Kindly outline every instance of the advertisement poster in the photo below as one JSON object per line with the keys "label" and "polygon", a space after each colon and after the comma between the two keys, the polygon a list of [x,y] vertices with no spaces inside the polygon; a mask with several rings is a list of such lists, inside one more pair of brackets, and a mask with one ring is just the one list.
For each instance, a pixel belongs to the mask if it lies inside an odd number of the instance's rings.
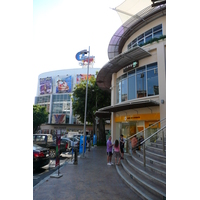
{"label": "advertisement poster", "polygon": [[60,165],[60,152],[59,154],[60,150],[60,146],[61,138],[60,130],[56,130],[56,160],[55,167],[59,165]]}
{"label": "advertisement poster", "polygon": [[[78,84],[82,81],[81,80],[85,81],[83,80],[87,80],[87,74],[77,74],[76,84]],[[88,80],[93,76],[95,75],[88,74]]]}
{"label": "advertisement poster", "polygon": [[59,114],[55,114],[53,115],[52,116],[52,124],[64,124],[66,119],[66,115],[62,114],[58,115]]}
{"label": "advertisement poster", "polygon": [[72,90],[72,78],[70,75],[69,77],[63,78],[61,78],[61,79],[57,81],[56,86],[56,93],[70,93]]}
{"label": "advertisement poster", "polygon": [[40,95],[44,94],[48,94],[52,93],[52,77],[48,77],[46,78],[40,78]]}

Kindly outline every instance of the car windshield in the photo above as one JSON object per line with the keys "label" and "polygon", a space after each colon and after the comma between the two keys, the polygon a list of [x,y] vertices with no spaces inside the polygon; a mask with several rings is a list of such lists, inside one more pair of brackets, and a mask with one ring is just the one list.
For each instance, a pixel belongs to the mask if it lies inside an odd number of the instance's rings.
{"label": "car windshield", "polygon": [[42,147],[36,144],[33,144],[33,150],[42,148]]}

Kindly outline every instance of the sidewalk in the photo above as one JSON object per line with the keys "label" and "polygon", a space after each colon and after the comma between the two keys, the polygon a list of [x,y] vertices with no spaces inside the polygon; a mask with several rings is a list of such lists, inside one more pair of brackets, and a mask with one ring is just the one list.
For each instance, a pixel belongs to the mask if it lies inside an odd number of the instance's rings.
{"label": "sidewalk", "polygon": [[[54,200],[77,199],[81,200],[88,199],[86,200],[95,199],[106,199],[110,200],[115,199],[115,200],[120,199],[138,199],[131,189],[124,183],[118,174],[114,165],[110,166],[107,166],[107,162],[106,147],[94,147],[96,148],[91,148],[90,152],[86,151],[85,158],[78,158],[78,165],[69,164],[67,163],[60,168],[60,172],[63,176],[59,178],[53,178],[49,177],[42,182],[35,186],[33,190],[33,200]],[[112,162],[114,163],[114,158],[112,158]],[[56,175],[58,172],[56,170]]]}

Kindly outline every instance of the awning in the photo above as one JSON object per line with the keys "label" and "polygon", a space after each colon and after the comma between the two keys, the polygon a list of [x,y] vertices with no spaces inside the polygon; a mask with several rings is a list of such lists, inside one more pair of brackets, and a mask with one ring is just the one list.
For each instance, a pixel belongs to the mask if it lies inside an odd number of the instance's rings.
{"label": "awning", "polygon": [[99,72],[97,77],[96,81],[98,85],[101,89],[110,91],[111,84],[112,74],[117,72],[135,61],[137,61],[149,56],[151,56],[151,54],[142,48],[138,46],[137,46],[119,55],[112,59],[106,64],[105,64]]}
{"label": "awning", "polygon": [[96,113],[95,111],[95,116],[100,117],[98,118],[110,119],[111,117],[111,113],[109,112],[104,111],[106,112],[103,111],[97,111]]}
{"label": "awning", "polygon": [[117,104],[113,106],[109,106],[99,109],[98,112],[117,112],[126,110],[131,109],[142,108],[146,107],[159,106],[159,103],[155,101],[151,100],[142,100],[140,101],[134,101],[123,103]]}

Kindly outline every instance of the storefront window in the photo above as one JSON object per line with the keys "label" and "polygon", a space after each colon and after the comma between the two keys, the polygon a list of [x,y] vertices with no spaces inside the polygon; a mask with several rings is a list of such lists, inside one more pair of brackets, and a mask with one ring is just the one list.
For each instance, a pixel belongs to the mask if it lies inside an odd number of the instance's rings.
{"label": "storefront window", "polygon": [[[146,95],[146,72],[141,72],[143,73],[137,73],[137,98],[145,97]],[[141,69],[140,71],[142,71]]]}
{"label": "storefront window", "polygon": [[135,81],[135,74],[134,74],[128,78],[128,99],[130,100],[131,99],[135,99],[136,97]]}
{"label": "storefront window", "polygon": [[122,80],[122,93],[121,96],[122,94],[121,98],[122,103],[123,101],[127,101],[127,79],[123,79],[125,80]]}

